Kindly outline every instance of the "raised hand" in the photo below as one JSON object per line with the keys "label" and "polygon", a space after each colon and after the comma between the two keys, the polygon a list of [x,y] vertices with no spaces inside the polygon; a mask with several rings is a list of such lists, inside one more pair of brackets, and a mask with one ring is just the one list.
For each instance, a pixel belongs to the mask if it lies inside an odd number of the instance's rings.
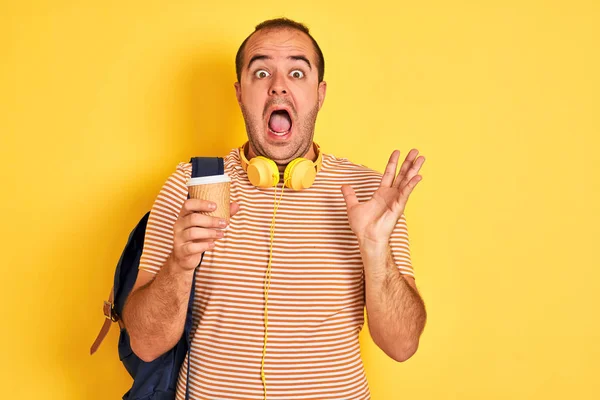
{"label": "raised hand", "polygon": [[347,207],[348,220],[353,231],[356,235],[360,244],[367,242],[387,246],[394,227],[403,213],[410,195],[417,184],[423,178],[418,173],[426,159],[420,155],[417,159],[418,149],[412,149],[402,164],[400,170],[396,176],[397,165],[400,155],[399,151],[395,150],[390,157],[379,187],[370,200],[360,204],[352,187],[345,185],[341,188]]}

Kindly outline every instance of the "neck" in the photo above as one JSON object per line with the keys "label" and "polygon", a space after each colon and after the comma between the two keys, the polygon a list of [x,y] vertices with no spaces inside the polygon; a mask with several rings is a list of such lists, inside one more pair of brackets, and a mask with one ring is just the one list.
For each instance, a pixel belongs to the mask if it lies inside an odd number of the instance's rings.
{"label": "neck", "polygon": [[[317,160],[317,153],[315,152],[315,148],[314,143],[311,143],[311,145],[309,151],[304,155],[302,157],[310,160],[314,162]],[[246,157],[249,161],[250,160],[255,157],[256,157],[256,154],[248,142],[247,148],[245,150]],[[287,164],[282,165],[278,164],[277,165],[280,172],[284,172],[286,167],[287,167]]]}

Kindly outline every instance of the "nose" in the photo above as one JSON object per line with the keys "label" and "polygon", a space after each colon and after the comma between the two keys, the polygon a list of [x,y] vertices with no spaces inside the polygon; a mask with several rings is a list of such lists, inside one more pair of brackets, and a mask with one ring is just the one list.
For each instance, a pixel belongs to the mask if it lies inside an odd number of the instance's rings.
{"label": "nose", "polygon": [[275,77],[274,78],[271,82],[272,82],[269,89],[269,94],[272,95],[276,96],[287,95],[288,91],[285,80],[279,73],[276,73]]}

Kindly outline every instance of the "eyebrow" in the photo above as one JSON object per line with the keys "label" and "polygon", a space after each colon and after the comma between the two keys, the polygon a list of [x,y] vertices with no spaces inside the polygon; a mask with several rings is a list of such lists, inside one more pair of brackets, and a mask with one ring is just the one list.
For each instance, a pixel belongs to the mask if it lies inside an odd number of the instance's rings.
{"label": "eyebrow", "polygon": [[255,61],[264,60],[272,60],[272,57],[271,57],[264,55],[254,55],[249,62],[247,69],[251,69],[250,68]]}
{"label": "eyebrow", "polygon": [[312,67],[310,61],[304,56],[301,55],[297,56],[291,56],[287,58],[289,59],[301,61],[304,61],[308,66],[311,71],[312,69]]}
{"label": "eyebrow", "polygon": [[[252,57],[249,62],[248,65],[247,69],[250,69],[252,65],[255,61],[266,60],[272,60],[273,58],[269,56],[265,55],[261,55],[259,54]],[[309,60],[305,56],[301,55],[296,55],[298,56],[289,56],[288,59],[305,62],[308,66],[310,70],[312,70],[312,66]]]}

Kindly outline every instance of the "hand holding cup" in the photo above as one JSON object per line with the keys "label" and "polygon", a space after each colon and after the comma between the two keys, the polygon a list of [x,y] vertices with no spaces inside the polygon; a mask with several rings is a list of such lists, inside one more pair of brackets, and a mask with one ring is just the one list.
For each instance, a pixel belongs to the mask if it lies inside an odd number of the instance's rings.
{"label": "hand holding cup", "polygon": [[229,189],[230,179],[225,175],[219,175],[210,177],[198,178],[192,178],[188,183],[190,198],[184,202],[178,218],[174,226],[174,244],[172,258],[179,267],[186,270],[192,270],[197,267],[200,262],[202,253],[213,248],[216,240],[224,237],[224,230],[229,223],[230,217],[236,214],[239,209],[239,204],[230,202]]}

